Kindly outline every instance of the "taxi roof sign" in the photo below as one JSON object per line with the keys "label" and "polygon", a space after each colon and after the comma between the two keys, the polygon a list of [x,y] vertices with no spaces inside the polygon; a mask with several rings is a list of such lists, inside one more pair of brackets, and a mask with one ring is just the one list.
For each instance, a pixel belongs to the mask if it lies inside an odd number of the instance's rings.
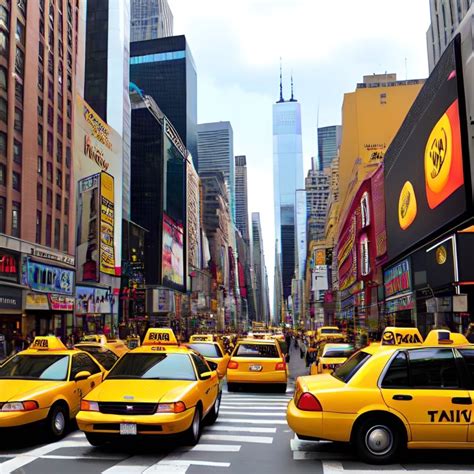
{"label": "taxi roof sign", "polygon": [[153,346],[174,345],[178,345],[178,342],[174,333],[171,328],[150,328],[147,332],[142,345],[147,346]]}
{"label": "taxi roof sign", "polygon": [[198,335],[192,335],[189,340],[189,342],[214,342],[214,338],[212,334],[200,334]]}
{"label": "taxi roof sign", "polygon": [[36,336],[29,348],[29,349],[47,351],[64,351],[68,350],[67,348],[58,337],[54,336]]}
{"label": "taxi roof sign", "polygon": [[108,342],[106,336],[104,335],[84,335],[80,342],[93,342],[102,344],[106,344]]}
{"label": "taxi roof sign", "polygon": [[455,333],[445,329],[440,330],[431,330],[427,336],[424,342],[425,345],[460,345],[469,344],[467,338],[463,335],[459,333]]}
{"label": "taxi roof sign", "polygon": [[423,343],[423,338],[417,328],[405,327],[386,327],[382,335],[381,345],[418,345]]}

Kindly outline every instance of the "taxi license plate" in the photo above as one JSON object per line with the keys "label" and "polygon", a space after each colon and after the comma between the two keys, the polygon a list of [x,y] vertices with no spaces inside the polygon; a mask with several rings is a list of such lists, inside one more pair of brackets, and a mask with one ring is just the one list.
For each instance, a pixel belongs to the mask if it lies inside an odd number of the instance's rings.
{"label": "taxi license plate", "polygon": [[120,435],[137,435],[137,426],[136,424],[128,423],[121,423],[120,426]]}
{"label": "taxi license plate", "polygon": [[250,365],[249,368],[250,371],[254,371],[256,372],[261,371],[263,367],[260,365]]}

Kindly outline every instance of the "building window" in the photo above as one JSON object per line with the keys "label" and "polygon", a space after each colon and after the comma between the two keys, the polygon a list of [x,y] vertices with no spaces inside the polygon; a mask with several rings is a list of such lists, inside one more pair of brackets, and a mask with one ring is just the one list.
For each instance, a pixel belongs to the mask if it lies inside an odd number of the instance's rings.
{"label": "building window", "polygon": [[16,81],[15,84],[15,96],[18,101],[22,104],[23,104],[23,84],[18,81]]}
{"label": "building window", "polygon": [[72,129],[71,124],[69,121],[67,124],[67,137],[68,139],[72,139]]}
{"label": "building window", "polygon": [[6,207],[6,201],[5,197],[0,197],[0,231],[1,233],[5,233]]}
{"label": "building window", "polygon": [[59,250],[60,246],[60,219],[55,219],[54,239],[54,248]]}
{"label": "building window", "polygon": [[14,125],[14,129],[17,131],[22,132],[23,118],[23,114],[21,109],[17,108],[15,108],[15,114]]}
{"label": "building window", "polygon": [[21,164],[22,162],[22,143],[16,140],[14,140],[14,144],[13,149],[14,147],[13,154],[13,159],[15,163]]}
{"label": "building window", "polygon": [[7,112],[8,106],[7,101],[3,98],[0,97],[0,120],[6,123],[7,123],[8,111]]}
{"label": "building window", "polygon": [[12,207],[12,236],[16,237],[20,237],[21,228],[21,208],[20,203],[16,202],[13,202]]}
{"label": "building window", "polygon": [[0,132],[0,154],[4,156],[6,156],[7,150],[7,137],[6,133],[2,132]]}
{"label": "building window", "polygon": [[49,125],[53,126],[54,115],[53,108],[51,105],[48,105],[48,107],[47,120]]}
{"label": "building window", "polygon": [[43,145],[43,126],[40,124],[38,124],[38,133],[37,137],[38,141],[38,145],[41,146]]}
{"label": "building window", "polygon": [[57,155],[56,153],[57,161],[58,163],[62,163],[63,154],[62,151],[62,143],[58,138],[57,143]]}
{"label": "building window", "polygon": [[72,116],[72,104],[71,100],[68,99],[67,102],[67,116],[70,120]]}
{"label": "building window", "polygon": [[9,15],[8,11],[5,6],[0,6],[0,26],[8,31],[9,25]]}
{"label": "building window", "polygon": [[46,220],[46,243],[45,241],[46,246],[51,247],[51,233],[52,219],[51,215],[48,214]]}
{"label": "building window", "polygon": [[66,148],[66,167],[69,169],[71,165],[71,149],[68,145]]}
{"label": "building window", "polygon": [[38,87],[40,91],[43,91],[44,89],[44,81],[43,72],[41,68],[38,71]]}
{"label": "building window", "polygon": [[39,28],[40,34],[44,37],[45,30],[45,26],[43,18],[41,16],[39,24]]}
{"label": "building window", "polygon": [[47,205],[51,207],[52,207],[52,190],[49,188],[47,188]]}
{"label": "building window", "polygon": [[43,200],[43,185],[41,183],[37,183],[37,201],[42,202]]}
{"label": "building window", "polygon": [[37,161],[37,171],[38,175],[42,176],[43,174],[43,160],[42,156],[38,156]]}
{"label": "building window", "polygon": [[68,232],[69,234],[68,224],[64,224],[63,239],[63,250],[64,252],[68,252],[69,247],[68,242],[68,236],[69,238]]}
{"label": "building window", "polygon": [[62,172],[58,167],[56,170],[56,185],[61,188],[62,188]]}
{"label": "building window", "polygon": [[39,117],[43,117],[43,111],[44,103],[42,98],[40,97],[38,97],[38,105],[37,110],[38,108],[38,113]]}
{"label": "building window", "polygon": [[48,131],[47,136],[47,150],[49,155],[52,156],[53,152],[53,137],[52,133]]}
{"label": "building window", "polygon": [[48,97],[52,102],[54,99],[54,86],[52,81],[48,81]]}
{"label": "building window", "polygon": [[7,59],[8,61],[8,52],[9,54],[8,47],[8,38],[7,33],[4,32],[6,31],[0,30],[0,55]]}
{"label": "building window", "polygon": [[37,210],[36,217],[36,243],[40,244],[41,242],[41,234],[42,216],[42,212],[39,210]]}
{"label": "building window", "polygon": [[56,196],[56,210],[61,211],[61,195],[57,193]]}
{"label": "building window", "polygon": [[13,172],[12,175],[12,185],[13,189],[20,192],[21,190],[21,178],[19,173],[15,172]]}
{"label": "building window", "polygon": [[71,184],[70,176],[71,175],[67,174],[65,180],[65,189],[68,191],[70,191],[70,182]]}
{"label": "building window", "polygon": [[0,67],[0,90],[7,92],[8,82],[7,83],[7,78],[8,74],[6,68],[2,67]]}
{"label": "building window", "polygon": [[66,197],[64,201],[64,214],[67,215],[68,215],[69,207],[69,199]]}
{"label": "building window", "polygon": [[58,115],[57,120],[57,133],[61,135],[63,134],[63,122],[62,117]]}
{"label": "building window", "polygon": [[6,165],[2,163],[0,165],[0,185],[1,185],[5,186],[6,182]]}
{"label": "building window", "polygon": [[19,10],[20,10],[24,17],[26,17],[26,0],[17,0],[17,6]]}
{"label": "building window", "polygon": [[23,78],[24,66],[24,54],[22,50],[17,47],[16,49],[15,58],[15,70],[18,75],[22,78]]}
{"label": "building window", "polygon": [[52,182],[53,167],[51,162],[47,162],[47,180],[50,182]]}
{"label": "building window", "polygon": [[21,43],[19,44],[25,45],[25,27],[17,18],[16,35],[16,40]]}

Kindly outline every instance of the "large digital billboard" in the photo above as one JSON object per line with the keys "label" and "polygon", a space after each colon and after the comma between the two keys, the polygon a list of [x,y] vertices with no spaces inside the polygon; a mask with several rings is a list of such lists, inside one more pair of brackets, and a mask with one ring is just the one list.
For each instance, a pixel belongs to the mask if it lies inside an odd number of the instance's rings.
{"label": "large digital billboard", "polygon": [[468,206],[466,191],[466,183],[469,179],[468,169],[469,157],[464,135],[466,123],[464,107],[462,73],[460,62],[459,35],[451,42],[434,70],[420,92],[401,127],[385,155],[385,177],[386,217],[389,261],[394,259],[435,237],[454,224],[466,213]]}
{"label": "large digital billboard", "polygon": [[165,214],[163,214],[163,242],[162,265],[162,275],[163,285],[180,290],[184,284],[184,262],[183,239],[183,227],[175,222],[175,221]]}

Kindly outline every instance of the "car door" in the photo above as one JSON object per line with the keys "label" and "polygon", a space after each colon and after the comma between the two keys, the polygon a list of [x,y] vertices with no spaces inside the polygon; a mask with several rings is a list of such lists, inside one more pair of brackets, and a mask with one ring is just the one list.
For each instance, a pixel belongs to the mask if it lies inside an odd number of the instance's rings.
{"label": "car door", "polygon": [[[457,350],[465,364],[464,366],[466,370],[465,376],[466,380],[467,378],[470,397],[472,402],[474,399],[474,348],[460,348]],[[470,422],[468,432],[468,441],[474,444],[474,417],[472,416],[473,406],[472,404],[467,404],[465,408],[467,411],[467,416]]]}
{"label": "car door", "polygon": [[469,391],[463,385],[460,373],[459,361],[451,348],[441,348],[415,348],[397,352],[392,360],[381,383],[381,391],[384,401],[388,407],[400,414],[409,424],[412,437],[411,441],[418,442],[466,442],[470,419],[470,406],[471,400]]}
{"label": "car door", "polygon": [[201,387],[200,391],[202,394],[202,401],[203,405],[204,413],[207,413],[214,403],[217,396],[218,390],[218,380],[217,373],[213,371],[213,375],[207,379],[201,379],[202,374],[206,373],[211,371],[205,359],[200,356],[196,354],[191,354],[198,374],[199,382]]}

